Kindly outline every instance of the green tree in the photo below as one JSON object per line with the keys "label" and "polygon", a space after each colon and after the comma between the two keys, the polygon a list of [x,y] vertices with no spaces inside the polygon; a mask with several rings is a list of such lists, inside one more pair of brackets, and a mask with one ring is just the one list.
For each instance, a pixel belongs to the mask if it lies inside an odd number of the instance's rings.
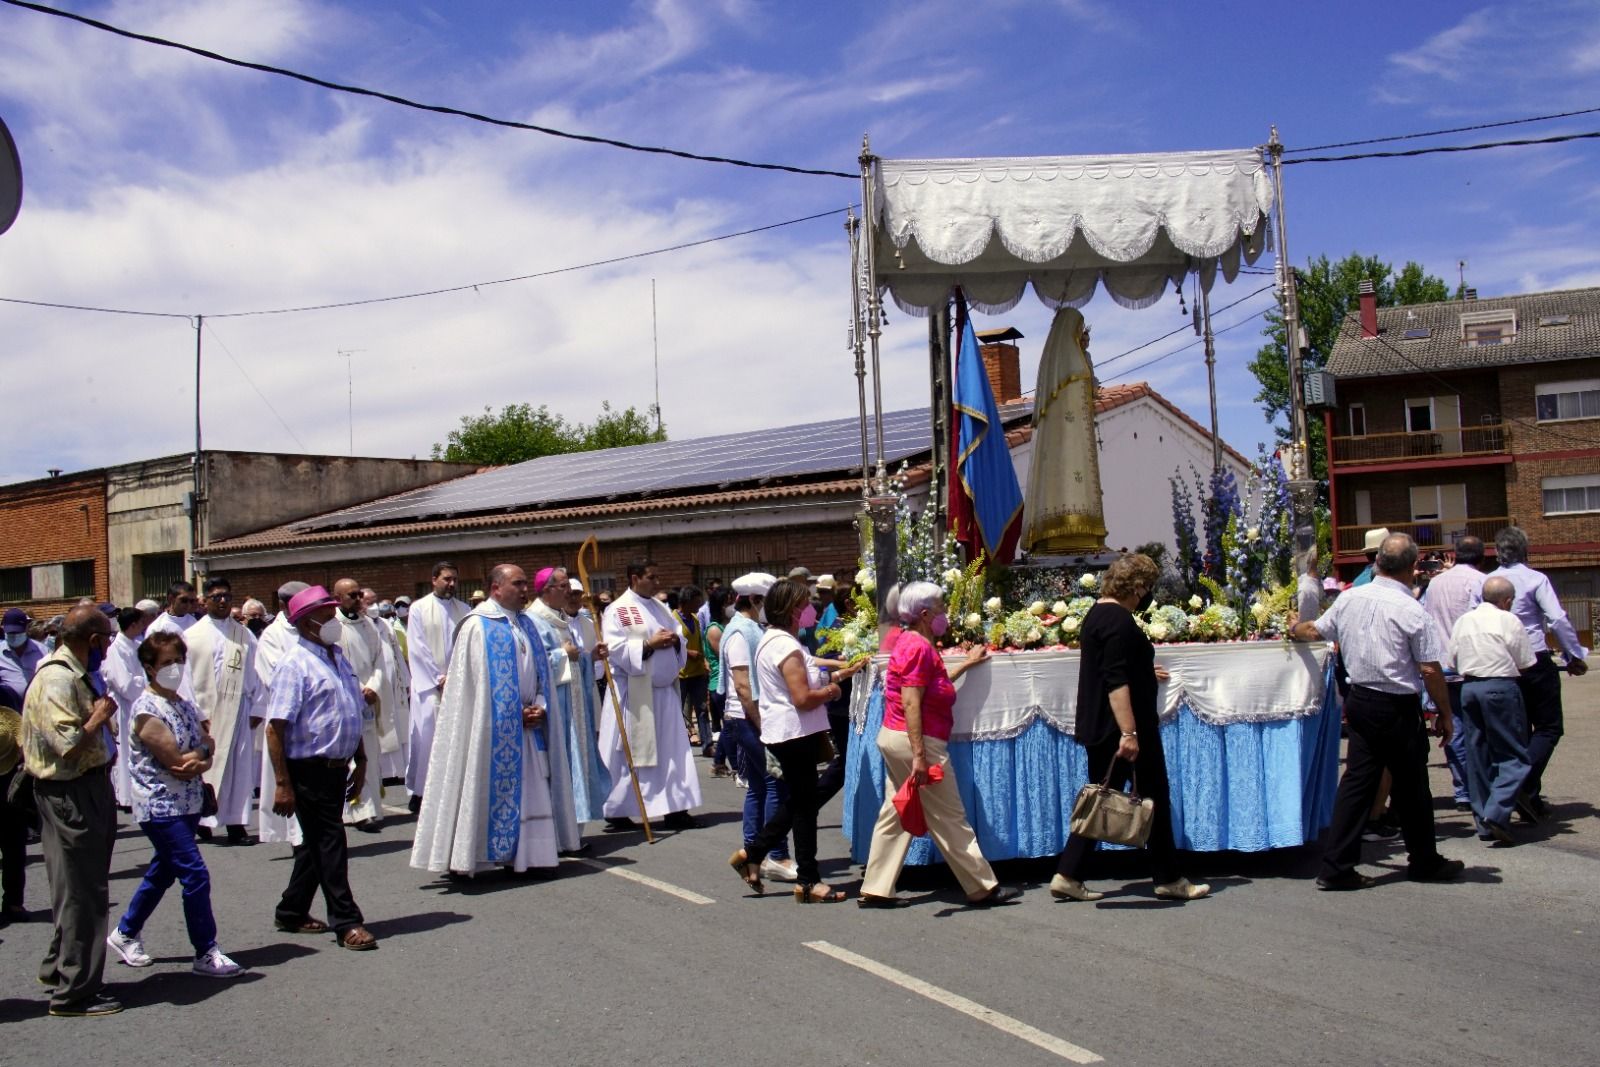
{"label": "green tree", "polygon": [[[1306,372],[1324,367],[1349,313],[1358,306],[1359,286],[1365,279],[1373,282],[1379,307],[1441,301],[1451,297],[1445,282],[1409,260],[1398,273],[1378,258],[1353,253],[1334,263],[1324,255],[1311,260],[1299,274],[1298,293],[1301,319],[1309,345],[1302,364]],[[1266,343],[1248,366],[1262,388],[1255,398],[1275,427],[1279,444],[1289,443],[1289,404],[1291,395],[1283,315],[1278,310],[1267,313]],[[1322,421],[1312,418],[1307,426],[1312,479],[1321,482],[1327,481],[1326,444]]]}
{"label": "green tree", "polygon": [[486,406],[481,414],[461,417],[460,426],[450,432],[446,443],[432,446],[432,459],[494,466],[512,464],[543,456],[609,448],[666,440],[665,430],[651,426],[652,409],[642,414],[633,407],[614,412],[607,400],[593,424],[568,423],[564,416],[551,413],[545,404],[536,409],[527,403],[507,405],[498,415]]}

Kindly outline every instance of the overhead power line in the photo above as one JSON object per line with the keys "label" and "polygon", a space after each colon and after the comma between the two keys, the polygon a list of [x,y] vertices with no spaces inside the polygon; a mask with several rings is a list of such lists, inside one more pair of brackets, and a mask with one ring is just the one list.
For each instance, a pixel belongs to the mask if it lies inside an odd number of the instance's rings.
{"label": "overhead power line", "polygon": [[[1179,333],[1192,330],[1194,325],[1187,320],[1183,325],[1165,334],[1150,340],[1102,361],[1096,363],[1097,370],[1103,369],[1111,364],[1154,345]],[[1213,311],[1212,315],[1217,316],[1260,294],[1272,289],[1275,285],[1266,285],[1236,300]]]}
{"label": "overhead power line", "polygon": [[[1199,345],[1203,343],[1203,337],[1185,345],[1103,379],[1098,380],[1104,385],[1116,380],[1138,372]],[[1265,315],[1271,308],[1263,309],[1225,327],[1213,331],[1212,337],[1216,337],[1241,327]]]}
{"label": "overhead power line", "polygon": [[[467,291],[601,267],[693,248],[807,222],[839,214],[850,208],[839,208],[798,218],[670,246],[516,276],[394,295],[283,308],[221,313],[204,313],[207,319],[217,319],[288,314],[378,304]],[[182,319],[192,319],[192,314],[105,307],[0,296],[0,302],[99,313]]]}
{"label": "overhead power line", "polygon": [[69,20],[128,39],[178,50],[221,63],[287,78],[335,91],[382,100],[404,107],[463,118],[482,123],[543,134],[549,136],[638,152],[751,169],[857,180],[860,174],[848,172],[753,161],[724,156],[705,154],[663,146],[652,146],[497,117],[444,105],[428,104],[390,93],[333,81],[272,65],[243,60],[191,45],[152,35],[132,31],[76,13],[22,0],[0,0],[12,6]]}
{"label": "overhead power line", "polygon": [[1600,106],[1583,109],[1537,116],[1481,123],[1423,132],[1418,132],[1309,146],[1284,149],[1285,154],[1294,154],[1434,137],[1459,133],[1555,120],[1600,112]]}
{"label": "overhead power line", "polygon": [[1518,139],[1467,145],[1453,145],[1330,156],[1316,156],[1282,160],[1283,166],[1313,163],[1327,163],[1374,159],[1408,158],[1434,154],[1470,152],[1496,148],[1546,145],[1600,138],[1600,130],[1580,133],[1558,135],[1542,138]]}

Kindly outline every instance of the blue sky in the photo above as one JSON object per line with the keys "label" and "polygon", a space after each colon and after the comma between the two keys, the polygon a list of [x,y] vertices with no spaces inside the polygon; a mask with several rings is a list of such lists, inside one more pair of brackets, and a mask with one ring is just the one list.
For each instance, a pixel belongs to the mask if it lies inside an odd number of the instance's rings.
{"label": "blue sky", "polygon": [[[62,3],[75,12],[237,56],[471,110],[613,137],[827,169],[852,170],[863,132],[888,157],[1114,153],[1238,147],[1261,143],[1274,121],[1289,147],[1600,106],[1600,4],[1592,0],[1330,5],[1053,2],[763,3],[750,0],[455,4],[131,0]],[[764,173],[628,153],[396,108],[122,39],[37,13],[0,6],[0,112],[18,142],[28,182],[22,216],[0,240],[0,296],[206,314],[364,298],[518,275],[684,242],[845,206],[858,190],[845,180]],[[349,450],[345,349],[354,381],[354,441],[358,454],[425,456],[465,413],[525,400],[586,420],[601,406],[651,402],[651,278],[657,281],[663,409],[674,438],[851,415],[855,390],[845,339],[849,271],[839,218],[831,218],[673,255],[465,293],[342,311],[216,320],[207,327],[204,397],[208,447],[338,453]],[[1408,160],[1293,167],[1286,174],[1291,259],[1360,252],[1424,266],[1490,294],[1600,284],[1600,144],[1589,142]],[[0,304],[5,396],[15,430],[0,460],[0,481],[184,451],[192,446],[193,330],[182,320],[112,317]],[[1247,454],[1268,437],[1245,365],[1260,343],[1259,319],[1218,338],[1223,435]],[[1135,312],[1099,296],[1085,308],[1101,361],[1182,324],[1175,299]],[[891,407],[925,400],[923,323],[891,313],[883,387]],[[1203,418],[1204,370],[1197,347],[1135,374]],[[979,323],[1023,330],[1023,378],[1030,381],[1050,315],[1030,294],[1014,312]],[[1600,129],[1600,114],[1443,140],[1447,143]],[[1269,280],[1246,275],[1213,295],[1220,306]],[[1187,342],[1182,335],[1109,368],[1106,376]],[[1219,329],[1269,304],[1266,293],[1217,318]]]}

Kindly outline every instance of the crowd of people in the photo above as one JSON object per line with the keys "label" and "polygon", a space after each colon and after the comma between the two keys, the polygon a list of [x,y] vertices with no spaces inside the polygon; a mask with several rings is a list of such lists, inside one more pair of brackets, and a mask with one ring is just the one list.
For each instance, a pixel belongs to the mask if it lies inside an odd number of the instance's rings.
{"label": "crowd of people", "polygon": [[[179,882],[196,973],[225,979],[243,971],[220,947],[200,840],[239,847],[284,841],[294,861],[273,920],[285,934],[331,935],[349,951],[377,949],[349,882],[347,827],[371,832],[403,801],[417,817],[410,866],[458,881],[499,868],[540,879],[586,849],[585,825],[629,832],[643,819],[668,829],[692,829],[702,796],[697,756],[745,789],[740,840],[728,862],[751,893],[791,882],[797,903],[842,903],[849,894],[820,878],[817,814],[844,782],[851,680],[864,663],[821,656],[818,639],[853,607],[830,575],[746,573],[729,584],[663,589],[654,562],[637,558],[626,566],[626,589],[590,597],[563,567],[494,566],[482,594],[461,599],[456,566],[437,563],[428,595],[385,600],[350,577],[327,588],[291,580],[276,590],[276,613],[255,599],[238,604],[225,577],[172,584],[165,604],[81,604],[41,629],[18,608],[5,612],[0,667],[0,814],[5,920],[22,920],[28,823],[36,821],[50,887],[53,938],[39,973],[55,1016],[97,1016],[122,1010],[102,987],[108,949],[130,968],[152,966],[141,932],[167,889]],[[1462,538],[1449,565],[1419,581],[1417,548],[1404,534],[1369,537],[1370,571],[1324,608],[1313,557],[1304,556],[1295,639],[1337,641],[1350,746],[1319,886],[1358,889],[1372,883],[1357,871],[1363,839],[1404,837],[1414,880],[1453,879],[1463,866],[1438,854],[1427,782],[1423,692],[1429,694],[1464,800],[1486,841],[1512,842],[1511,815],[1542,817],[1541,778],[1561,731],[1560,679],[1543,632],[1551,627],[1574,675],[1586,657],[1543,575],[1527,567],[1527,538],[1511,527],[1496,539],[1499,570],[1484,575],[1482,542]],[[986,663],[981,644],[949,668],[938,647],[950,624],[939,586],[915,581],[885,596],[885,717],[876,741],[888,779],[857,904],[867,909],[901,906],[895,887],[912,841],[893,799],[904,784],[916,787],[930,833],[974,908],[1011,903],[1021,891],[1001,884],[979,847],[948,760],[957,677]],[[1210,888],[1184,878],[1174,837],[1156,694],[1166,674],[1134,616],[1149,605],[1161,572],[1146,555],[1122,555],[1103,575],[1100,598],[1082,622],[1076,733],[1094,777],[1156,801],[1148,850],[1155,895],[1178,902],[1203,898]],[[152,860],[121,918],[112,926],[107,881],[119,810],[130,813],[151,843]],[[1099,900],[1082,880],[1093,840],[1069,836],[1049,890],[1059,900]],[[319,891],[327,919],[311,915]]]}

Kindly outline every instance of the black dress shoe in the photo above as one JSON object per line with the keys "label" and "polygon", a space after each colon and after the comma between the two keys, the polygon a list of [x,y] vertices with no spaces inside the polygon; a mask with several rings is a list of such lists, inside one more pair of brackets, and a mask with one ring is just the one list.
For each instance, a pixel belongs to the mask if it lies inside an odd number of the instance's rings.
{"label": "black dress shoe", "polygon": [[1470,801],[1458,800],[1455,803],[1455,811],[1464,813],[1473,811]]}
{"label": "black dress shoe", "polygon": [[638,824],[630,818],[623,817],[621,818],[609,818],[605,820],[605,832],[624,832],[639,829]]}
{"label": "black dress shoe", "polygon": [[1428,882],[1445,882],[1454,880],[1460,876],[1466,867],[1462,860],[1446,859],[1441,857],[1433,865],[1418,869],[1408,867],[1407,876],[1411,881]]}
{"label": "black dress shoe", "polygon": [[687,811],[671,812],[663,820],[663,827],[670,830],[684,830],[698,828],[704,825]]}
{"label": "black dress shoe", "polygon": [[257,843],[256,839],[248,834],[245,826],[227,826],[227,844],[238,846],[252,846]]}
{"label": "black dress shoe", "polygon": [[1355,891],[1371,888],[1376,883],[1374,878],[1352,871],[1341,875],[1330,877],[1318,877],[1315,882],[1319,890],[1332,892]]}
{"label": "black dress shoe", "polygon": [[975,900],[967,900],[967,906],[973,908],[987,908],[1018,903],[1024,893],[1019,887],[997,886],[982,897]]}
{"label": "black dress shoe", "polygon": [[1518,794],[1514,801],[1515,810],[1527,823],[1534,824],[1540,822],[1548,808],[1540,802],[1537,798],[1527,794]]}
{"label": "black dress shoe", "polygon": [[199,840],[210,841],[215,837],[212,828],[201,825],[196,827],[196,835]]}
{"label": "black dress shoe", "polygon": [[51,1005],[47,1014],[56,1017],[94,1017],[112,1015],[123,1012],[123,1005],[115,999],[104,994],[97,994],[83,1000],[63,1005]]}
{"label": "black dress shoe", "polygon": [[856,901],[859,908],[868,909],[895,909],[908,905],[910,901],[899,897],[882,897],[867,895],[860,895]]}
{"label": "black dress shoe", "polygon": [[415,794],[410,799],[408,803],[408,808],[411,813],[415,814],[419,813],[422,805],[422,794]]}
{"label": "black dress shoe", "polygon": [[565,850],[559,850],[558,855],[564,857],[575,857],[584,855],[590,852],[592,848],[592,843],[588,841],[582,841],[576,848]]}

